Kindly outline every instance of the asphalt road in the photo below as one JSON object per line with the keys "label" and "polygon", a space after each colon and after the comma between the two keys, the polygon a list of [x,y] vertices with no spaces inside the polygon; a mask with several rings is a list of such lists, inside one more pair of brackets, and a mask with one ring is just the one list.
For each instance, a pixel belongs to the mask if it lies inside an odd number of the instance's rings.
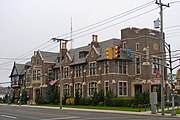
{"label": "asphalt road", "polygon": [[179,118],[175,118],[168,116],[170,117],[154,116],[135,115],[122,114],[116,113],[110,113],[96,112],[90,111],[92,112],[83,111],[71,110],[67,110],[61,109],[63,110],[57,109],[39,108],[30,107],[16,106],[0,105],[0,120],[179,120]]}

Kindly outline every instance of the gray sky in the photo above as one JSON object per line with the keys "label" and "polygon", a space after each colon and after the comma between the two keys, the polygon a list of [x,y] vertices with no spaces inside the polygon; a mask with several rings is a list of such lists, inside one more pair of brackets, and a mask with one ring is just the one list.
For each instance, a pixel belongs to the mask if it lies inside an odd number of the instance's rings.
{"label": "gray sky", "polygon": [[[53,51],[58,52],[58,44],[48,40],[54,37],[60,36],[60,38],[70,39],[70,36],[61,36],[66,33],[70,33],[71,23],[71,17],[72,19],[72,25],[74,31],[87,26],[93,24],[111,17],[117,15],[152,1],[154,0],[0,0],[0,66],[0,82],[10,81],[9,76],[13,65],[13,61],[16,61],[18,63],[24,63],[31,59],[30,58],[35,50]],[[81,33],[74,33],[73,38],[75,38],[73,44],[74,48],[86,45],[91,42],[91,35],[96,33],[99,37],[99,41],[103,41],[112,38],[120,38],[120,30],[124,28],[129,27],[148,28],[153,29],[153,21],[159,17],[159,9],[151,10],[153,9],[158,7],[158,4],[152,3],[145,7],[140,10],[127,14],[120,18],[103,25],[94,27],[94,29],[88,30],[86,28],[86,32],[78,31]],[[180,40],[180,19],[179,9],[180,7],[180,0],[162,0],[163,3],[175,2],[171,4],[170,3],[170,7],[164,9],[164,30],[166,34],[166,42],[171,44],[173,50],[179,50]],[[13,59],[18,57],[22,60]],[[176,54],[180,54],[180,52],[176,52]],[[142,15],[145,11],[147,13]],[[42,45],[41,48],[37,46]],[[138,18],[137,16],[141,14]],[[150,12],[147,11],[153,10]],[[70,43],[68,46],[70,47]],[[41,44],[46,43],[43,45]]]}

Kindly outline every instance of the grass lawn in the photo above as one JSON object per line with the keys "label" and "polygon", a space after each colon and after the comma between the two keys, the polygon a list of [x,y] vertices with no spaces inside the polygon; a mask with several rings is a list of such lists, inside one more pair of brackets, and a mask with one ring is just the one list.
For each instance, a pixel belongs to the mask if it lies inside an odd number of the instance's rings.
{"label": "grass lawn", "polygon": [[[176,109],[176,114],[180,114],[180,108],[178,109]],[[168,111],[165,112],[171,114],[172,110],[168,110]]]}
{"label": "grass lawn", "polygon": [[[126,111],[133,111],[131,112],[135,111],[133,112],[145,111],[145,108],[140,108],[142,109],[130,107],[115,107],[101,106],[88,106],[74,105],[63,105],[63,107],[71,108],[75,108],[88,109],[92,109],[107,110],[111,110]],[[49,104],[46,104],[42,105],[37,105],[40,106],[46,106],[55,107],[59,107],[59,105]],[[147,110],[150,110],[148,107]]]}

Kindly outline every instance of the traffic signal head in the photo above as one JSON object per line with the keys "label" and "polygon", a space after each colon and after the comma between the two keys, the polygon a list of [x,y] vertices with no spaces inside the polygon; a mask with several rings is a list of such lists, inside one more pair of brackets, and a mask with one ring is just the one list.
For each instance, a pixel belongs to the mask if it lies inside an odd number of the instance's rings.
{"label": "traffic signal head", "polygon": [[118,59],[120,56],[120,47],[117,45],[115,45],[114,48],[114,59]]}
{"label": "traffic signal head", "polygon": [[108,60],[112,60],[112,48],[107,48],[106,51],[106,57]]}

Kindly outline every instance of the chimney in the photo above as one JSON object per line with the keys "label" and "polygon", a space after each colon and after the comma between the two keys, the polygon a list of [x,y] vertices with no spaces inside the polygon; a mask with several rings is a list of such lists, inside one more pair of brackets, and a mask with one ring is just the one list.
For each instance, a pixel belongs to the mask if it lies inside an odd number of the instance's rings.
{"label": "chimney", "polygon": [[98,47],[99,47],[98,39],[98,35],[92,35],[92,39],[91,46],[95,45],[93,46]]}
{"label": "chimney", "polygon": [[62,42],[61,47],[62,56],[64,56],[66,54],[67,50],[66,45],[68,44],[66,42]]}
{"label": "chimney", "polygon": [[61,47],[62,49],[66,49],[66,44],[67,43],[63,42]]}

